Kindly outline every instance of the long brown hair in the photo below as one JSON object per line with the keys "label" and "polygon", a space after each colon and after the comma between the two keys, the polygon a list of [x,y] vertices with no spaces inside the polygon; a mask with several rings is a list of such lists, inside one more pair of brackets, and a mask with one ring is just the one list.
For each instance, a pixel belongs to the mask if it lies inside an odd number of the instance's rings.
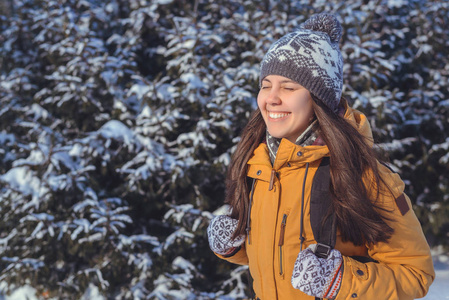
{"label": "long brown hair", "polygon": [[[388,187],[380,176],[377,164],[379,158],[371,143],[341,116],[330,109],[321,101],[312,95],[314,112],[319,124],[319,134],[329,148],[330,156],[331,183],[330,191],[333,196],[332,202],[337,221],[337,225],[344,241],[350,241],[356,245],[371,244],[388,241],[394,231],[387,223],[390,219],[378,210],[382,210],[375,202],[381,193],[388,191]],[[249,201],[249,189],[247,183],[247,162],[266,134],[266,125],[258,108],[252,115],[241,135],[241,139],[233,156],[228,171],[226,183],[226,201],[231,207],[231,217],[239,220],[238,226],[234,236],[245,233]],[[376,188],[375,199],[370,199],[371,193],[367,189],[363,181],[368,172],[373,179],[371,186]],[[342,98],[341,102],[345,104],[346,100]]]}

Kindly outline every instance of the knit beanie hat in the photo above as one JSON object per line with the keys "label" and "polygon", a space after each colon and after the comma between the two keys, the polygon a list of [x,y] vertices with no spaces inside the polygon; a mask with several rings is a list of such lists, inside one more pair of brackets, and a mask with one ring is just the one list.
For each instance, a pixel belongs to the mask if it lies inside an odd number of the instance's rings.
{"label": "knit beanie hat", "polygon": [[261,63],[260,76],[260,85],[265,77],[269,75],[278,75],[286,77],[300,84],[334,111],[338,108],[342,92],[343,80],[343,60],[338,44],[342,34],[342,29],[341,25],[334,15],[326,13],[322,13],[314,15],[293,32],[287,34],[273,44],[265,55]]}

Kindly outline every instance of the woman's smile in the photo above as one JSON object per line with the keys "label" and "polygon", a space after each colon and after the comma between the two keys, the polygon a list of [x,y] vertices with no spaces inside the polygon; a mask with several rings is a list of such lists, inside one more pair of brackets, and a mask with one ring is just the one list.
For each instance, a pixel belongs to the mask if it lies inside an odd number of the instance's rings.
{"label": "woman's smile", "polygon": [[291,113],[289,112],[275,112],[267,111],[268,116],[270,121],[281,121],[285,119],[287,117],[291,115]]}

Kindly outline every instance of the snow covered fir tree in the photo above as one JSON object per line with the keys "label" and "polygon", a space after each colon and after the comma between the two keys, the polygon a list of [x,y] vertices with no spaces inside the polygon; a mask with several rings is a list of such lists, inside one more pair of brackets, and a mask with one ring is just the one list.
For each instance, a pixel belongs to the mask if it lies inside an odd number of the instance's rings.
{"label": "snow covered fir tree", "polygon": [[107,299],[241,299],[249,295],[247,269],[221,261],[209,250],[205,230],[214,212],[223,210],[225,173],[240,132],[255,104],[258,87],[259,62],[272,42],[296,27],[312,14],[326,10],[337,14],[345,30],[341,46],[345,61],[345,96],[369,117],[377,142],[390,157],[391,165],[407,183],[407,190],[431,246],[449,246],[449,2],[434,0],[300,0],[296,1],[152,0],[0,0],[0,288],[5,295],[24,285],[33,286],[39,298],[76,299],[95,289]]}

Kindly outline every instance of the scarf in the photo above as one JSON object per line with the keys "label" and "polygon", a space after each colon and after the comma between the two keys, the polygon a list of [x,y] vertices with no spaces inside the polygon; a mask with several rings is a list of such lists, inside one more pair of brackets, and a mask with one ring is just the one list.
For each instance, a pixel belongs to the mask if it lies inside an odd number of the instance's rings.
{"label": "scarf", "polygon": [[[310,124],[307,128],[296,140],[295,144],[303,147],[311,145],[324,145],[324,142],[319,137],[317,132],[318,124],[317,119]],[[273,137],[267,130],[266,133],[266,142],[269,150],[269,154],[272,165],[274,163],[279,146],[282,139]]]}

